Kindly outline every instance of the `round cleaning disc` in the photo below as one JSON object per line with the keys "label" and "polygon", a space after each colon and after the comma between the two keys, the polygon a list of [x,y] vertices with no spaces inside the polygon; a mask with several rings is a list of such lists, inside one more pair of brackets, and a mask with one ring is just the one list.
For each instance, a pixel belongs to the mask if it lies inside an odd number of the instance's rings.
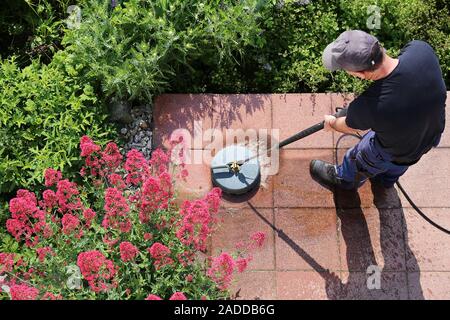
{"label": "round cleaning disc", "polygon": [[[260,181],[260,167],[257,157],[253,158],[255,154],[245,147],[236,145],[232,145],[220,150],[213,159],[211,165],[212,183],[216,186],[222,189],[225,193],[234,194],[242,194],[248,192],[257,186]],[[228,167],[226,165],[235,161],[245,160],[251,158],[249,161],[242,164],[237,172],[234,172]]]}

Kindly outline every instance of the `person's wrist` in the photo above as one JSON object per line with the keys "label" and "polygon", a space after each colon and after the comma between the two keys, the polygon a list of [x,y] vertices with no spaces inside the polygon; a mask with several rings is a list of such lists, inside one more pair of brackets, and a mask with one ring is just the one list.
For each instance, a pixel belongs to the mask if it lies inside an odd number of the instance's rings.
{"label": "person's wrist", "polygon": [[335,128],[335,126],[337,119],[338,118],[334,117],[330,120],[330,125],[334,130]]}
{"label": "person's wrist", "polygon": [[336,121],[336,118],[334,116],[330,115],[326,115],[324,118],[325,128],[324,126],[325,131],[335,130],[334,125]]}
{"label": "person's wrist", "polygon": [[331,115],[330,115],[328,119],[328,123],[331,128],[335,130],[336,130],[335,126],[337,119],[337,118]]}

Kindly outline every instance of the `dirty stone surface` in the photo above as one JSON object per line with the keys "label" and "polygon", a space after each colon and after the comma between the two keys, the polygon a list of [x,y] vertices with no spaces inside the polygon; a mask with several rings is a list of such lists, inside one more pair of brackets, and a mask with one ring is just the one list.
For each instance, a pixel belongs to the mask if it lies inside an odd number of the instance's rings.
{"label": "dirty stone surface", "polygon": [[[335,162],[334,146],[340,134],[320,132],[284,148],[279,154],[274,156],[261,186],[248,194],[239,196],[225,196],[221,206],[221,224],[210,241],[209,253],[214,255],[223,250],[233,250],[235,244],[255,231],[263,231],[268,236],[264,246],[257,252],[247,271],[237,276],[231,291],[240,299],[450,299],[450,237],[430,225],[418,215],[397,188],[387,189],[367,183],[355,194],[341,192],[335,195],[317,185],[309,176],[309,162],[315,158]],[[190,152],[189,177],[177,184],[180,197],[191,198],[202,196],[212,188],[209,165],[211,159],[220,148],[235,143],[255,143],[251,140],[278,141],[322,120],[324,115],[352,100],[354,95],[332,94],[317,94],[227,95],[205,94],[201,95],[176,94],[159,96],[155,101],[154,116],[154,137],[156,146],[167,145],[171,135],[174,131],[188,139]],[[436,222],[450,229],[450,130],[447,126],[439,147],[432,150],[417,164],[410,168],[401,179],[402,184],[417,204]],[[346,150],[357,142],[353,137],[342,138],[337,157],[340,162]]]}

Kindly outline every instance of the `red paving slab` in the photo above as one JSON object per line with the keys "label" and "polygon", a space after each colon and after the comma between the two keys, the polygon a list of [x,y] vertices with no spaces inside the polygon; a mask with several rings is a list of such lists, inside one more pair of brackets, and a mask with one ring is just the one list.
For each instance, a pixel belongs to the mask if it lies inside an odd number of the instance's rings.
{"label": "red paving slab", "polygon": [[263,94],[226,94],[222,95],[213,95],[213,124],[214,128],[225,129],[262,129],[260,128],[270,129],[271,127],[272,108],[271,95]]}
{"label": "red paving slab", "polygon": [[276,299],[276,273],[273,271],[251,271],[249,272],[245,272],[236,276],[235,281],[231,287],[230,291],[234,297],[235,297],[239,300],[243,299],[248,300],[271,300]]}
{"label": "red paving slab", "polygon": [[[412,209],[405,209],[405,214],[407,230],[406,240],[409,247],[407,251],[407,267],[409,271],[449,271],[450,263],[450,250],[448,249],[449,235],[445,234],[441,231],[436,229],[423,219]],[[423,210],[432,220],[450,230],[450,208],[425,208]],[[450,281],[448,284],[450,289]]]}
{"label": "red paving slab", "polygon": [[[450,129],[448,125],[446,125],[446,127],[443,133],[439,147],[450,147]],[[450,118],[450,93],[447,93],[446,110],[446,118],[448,122]]]}
{"label": "red paving slab", "polygon": [[210,167],[205,164],[187,164],[186,167],[189,173],[185,180],[177,179],[175,186],[175,188],[179,195],[178,199],[190,199],[203,197],[207,193],[212,189],[212,185],[210,171]]}
{"label": "red paving slab", "polygon": [[[447,247],[448,236],[435,229],[416,214],[396,188],[386,189],[368,182],[357,194],[344,192],[334,195],[321,187],[310,178],[309,163],[313,158],[334,162],[333,146],[339,135],[322,132],[280,151],[278,174],[269,177],[263,187],[241,196],[224,196],[221,207],[222,224],[210,240],[208,253],[216,253],[220,250],[231,250],[235,243],[255,231],[263,230],[268,235],[266,244],[256,255],[247,272],[238,275],[232,289],[233,294],[240,290],[237,299],[449,299],[450,252]],[[186,128],[188,136],[194,133],[193,120],[203,120],[203,135],[207,136],[211,130],[242,129],[278,129],[283,138],[321,120],[324,113],[351,101],[352,95],[329,94],[325,95],[287,94],[268,95],[164,95],[157,98],[155,108],[155,136],[157,143],[165,143],[175,128]],[[446,130],[439,148],[433,149],[417,164],[410,168],[401,181],[412,198],[435,221],[450,229],[450,185],[448,177],[450,173],[450,134]],[[216,151],[214,145],[208,145],[207,138],[190,147],[190,158],[193,163],[188,164],[189,176],[186,181],[177,181],[180,199],[201,197],[212,188],[209,163]],[[368,290],[367,285],[367,267],[373,264],[381,268],[381,289]],[[347,149],[357,143],[356,139],[345,137],[337,155],[339,161]],[[273,136],[275,131],[267,130]]]}
{"label": "red paving slab", "polygon": [[410,299],[419,300],[450,300],[450,272],[412,272],[407,275],[408,277],[409,295]]}
{"label": "red paving slab", "polygon": [[347,107],[349,103],[355,99],[356,95],[353,93],[330,93],[332,111],[333,111],[334,114],[336,108],[343,107]]}
{"label": "red paving slab", "polygon": [[258,94],[233,94],[229,95],[212,95],[213,106],[212,125],[214,127],[212,149],[219,150],[224,147],[236,143],[244,143],[248,141],[256,147],[261,135],[267,138],[271,135],[270,131],[272,127],[272,104],[270,95]]}
{"label": "red paving slab", "polygon": [[327,291],[327,283],[326,279],[330,277],[329,273],[323,272],[324,273],[319,273],[311,271],[286,271],[282,272],[277,272],[276,276],[277,284],[277,298],[283,300],[322,300],[329,299],[329,296],[335,296],[334,292]]}
{"label": "red paving slab", "polygon": [[212,128],[212,95],[204,94],[205,95],[183,94],[164,94],[157,97],[154,104],[154,137],[156,145],[161,146],[169,147],[172,134],[178,130],[182,130],[184,138],[191,138],[191,149],[200,149],[206,146],[211,140],[211,131],[206,131]]}
{"label": "red paving slab", "polygon": [[275,208],[275,223],[277,228],[276,241],[276,266],[277,270],[312,270],[321,271],[327,269],[340,270],[339,253],[336,230],[337,230],[337,223],[335,210],[322,208],[318,209],[306,209],[302,208],[290,209],[281,209]]}
{"label": "red paving slab", "polygon": [[[414,201],[420,207],[431,207],[450,208],[450,160],[450,148],[435,148],[423,156],[419,162],[409,168],[405,174],[399,179],[402,185]],[[412,207],[402,195],[400,195],[403,207]]]}
{"label": "red paving slab", "polygon": [[367,288],[368,274],[360,272],[343,272],[342,274],[331,272],[293,271],[287,271],[283,272],[277,272],[277,295],[278,299],[308,300],[354,300],[358,299],[369,300],[403,300],[408,299],[408,290],[406,273],[402,272],[382,272],[380,276],[380,288]]}
{"label": "red paving slab", "polygon": [[[319,94],[315,95],[309,94],[272,94],[273,116],[273,129],[280,129],[280,141],[285,139],[304,129],[305,129],[319,122],[323,121],[324,115],[332,113],[330,106],[331,100],[330,95],[326,94]],[[286,146],[285,149],[308,148],[332,148],[333,140],[332,133],[322,131]]]}
{"label": "red paving slab", "polygon": [[409,298],[408,293],[408,281],[406,272],[390,272],[382,271],[380,274],[379,282],[373,278],[374,274],[373,272],[368,273],[364,272],[342,272],[342,287],[337,290],[338,295],[337,295],[336,299],[345,300],[405,300]]}
{"label": "red paving slab", "polygon": [[350,209],[342,211],[338,215],[340,225],[339,236],[341,260],[343,270],[366,272],[369,267],[375,265],[385,271],[405,271],[405,245],[403,235],[403,208],[389,209],[363,208],[365,209]]}
{"label": "red paving slab", "polygon": [[274,239],[273,231],[270,225],[273,224],[273,209],[258,209],[256,211],[248,209],[222,209],[219,215],[220,225],[212,237],[212,254],[216,255],[223,251],[226,252],[235,252],[237,243],[248,241],[252,234],[260,231],[266,233],[266,239],[263,247],[252,253],[253,259],[249,265],[249,270],[275,270]]}
{"label": "red paving slab", "polygon": [[280,164],[279,173],[274,178],[274,207],[334,207],[333,197],[331,192],[323,188],[311,179],[309,169],[310,161],[314,159],[319,159],[330,162],[333,161],[332,149],[324,150],[315,149],[305,150],[288,150],[284,149],[280,151]]}

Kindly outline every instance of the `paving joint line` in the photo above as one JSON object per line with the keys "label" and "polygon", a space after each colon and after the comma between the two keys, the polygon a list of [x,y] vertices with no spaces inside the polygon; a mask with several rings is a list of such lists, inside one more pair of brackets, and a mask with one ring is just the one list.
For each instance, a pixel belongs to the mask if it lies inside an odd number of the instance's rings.
{"label": "paving joint line", "polygon": [[405,271],[406,285],[407,299],[411,301],[411,296],[409,283],[408,270],[407,259],[408,261],[407,252],[407,239],[408,233],[405,214],[402,211],[402,216],[403,218],[401,222],[402,233],[403,239],[404,255]]}
{"label": "paving joint line", "polygon": [[[325,268],[327,269],[324,269],[328,271],[323,271],[319,272],[313,269],[293,269],[287,268],[289,269],[266,270],[260,269],[249,270],[248,272],[254,271],[261,272],[265,271],[276,272],[304,272],[321,273],[334,272],[357,273],[366,273],[366,270],[353,270],[339,269],[335,269]],[[382,273],[403,273],[408,271],[400,270],[383,270]],[[450,271],[447,271],[447,273],[450,273]]]}
{"label": "paving joint line", "polygon": [[[274,295],[275,299],[278,299],[278,289],[277,272],[276,274],[277,266],[277,257],[276,246],[277,242],[276,231],[277,227],[275,209],[275,203],[274,180],[276,179],[270,179],[272,198],[272,204],[271,208],[272,212],[272,219],[273,227],[272,231],[273,243],[273,250],[274,266],[275,274],[273,279],[274,289]],[[270,97],[270,108],[271,126],[273,129],[274,125],[273,124],[274,120],[273,113],[274,113],[273,108],[273,100],[271,95]]]}

